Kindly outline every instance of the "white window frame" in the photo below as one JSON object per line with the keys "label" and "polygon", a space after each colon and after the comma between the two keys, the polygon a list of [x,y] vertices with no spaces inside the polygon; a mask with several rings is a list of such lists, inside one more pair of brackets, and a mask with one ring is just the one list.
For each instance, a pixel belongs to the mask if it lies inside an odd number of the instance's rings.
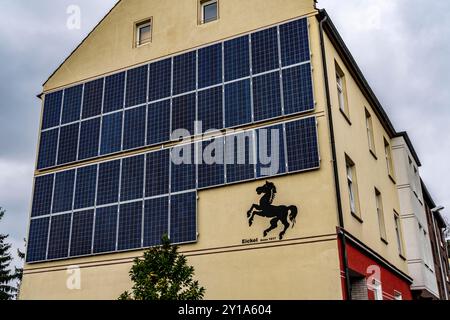
{"label": "white window frame", "polygon": [[356,209],[356,200],[354,187],[353,176],[353,166],[349,163],[347,162],[346,166],[347,174],[347,181],[349,192],[350,207],[351,211],[353,214],[357,214]]}
{"label": "white window frame", "polygon": [[339,74],[339,72],[336,72],[336,76],[337,88],[338,95],[339,107],[342,112],[346,113],[345,100],[344,81],[344,77]]}
{"label": "white window frame", "polygon": [[382,285],[380,281],[375,279],[373,279],[372,285],[374,296],[374,300],[380,301],[383,300],[383,296]]}
{"label": "white window frame", "polygon": [[366,123],[366,127],[368,138],[368,143],[370,152],[371,150],[375,155],[375,144],[374,137],[373,124],[372,117],[370,113],[366,108],[365,110]]}
{"label": "white window frame", "polygon": [[[200,3],[201,7],[201,23],[204,24],[215,21],[219,19],[219,0],[211,0],[209,1],[204,1]],[[216,6],[216,18],[212,20],[206,21],[205,20],[205,8],[210,5],[214,4],[215,2]]]}
{"label": "white window frame", "polygon": [[400,217],[398,213],[394,211],[394,221],[396,236],[399,254],[403,256],[404,254],[403,239],[401,225]]}
{"label": "white window frame", "polygon": [[375,192],[376,208],[378,221],[379,225],[380,237],[383,240],[387,242],[387,238],[385,222],[384,216],[383,203],[381,192],[380,192],[376,189],[375,188]]}
{"label": "white window frame", "polygon": [[386,138],[384,138],[384,147],[386,163],[388,174],[393,180],[394,176],[394,171],[392,159],[392,155],[391,148],[390,144]]}
{"label": "white window frame", "polygon": [[[144,20],[135,24],[135,29],[136,35],[135,33],[136,41],[135,46],[138,47],[149,43],[152,41],[153,23],[153,19],[151,18]],[[141,41],[141,29],[146,28],[146,27],[150,27],[150,38],[144,42]]]}

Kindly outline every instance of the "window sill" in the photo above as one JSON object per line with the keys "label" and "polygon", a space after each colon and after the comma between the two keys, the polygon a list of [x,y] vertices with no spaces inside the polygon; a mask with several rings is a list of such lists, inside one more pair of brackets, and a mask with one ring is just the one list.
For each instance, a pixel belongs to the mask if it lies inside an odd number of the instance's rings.
{"label": "window sill", "polygon": [[350,119],[348,114],[340,108],[339,109],[340,113],[341,113],[347,122],[351,127],[352,123]]}
{"label": "window sill", "polygon": [[372,149],[369,149],[370,153],[374,158],[375,160],[379,160],[378,159],[375,153]]}
{"label": "window sill", "polygon": [[387,240],[382,237],[380,237],[380,240],[386,245],[390,244],[389,243]]}
{"label": "window sill", "polygon": [[136,48],[136,49],[144,47],[149,45],[153,42],[151,40],[144,43],[140,44],[135,44],[134,48]]}
{"label": "window sill", "polygon": [[201,26],[206,25],[210,25],[208,24],[214,23],[219,21],[219,18],[216,19],[208,21],[199,21],[198,25]]}
{"label": "window sill", "polygon": [[364,222],[362,218],[357,214],[353,212],[351,212],[351,214],[353,217],[354,218],[360,223],[362,224]]}

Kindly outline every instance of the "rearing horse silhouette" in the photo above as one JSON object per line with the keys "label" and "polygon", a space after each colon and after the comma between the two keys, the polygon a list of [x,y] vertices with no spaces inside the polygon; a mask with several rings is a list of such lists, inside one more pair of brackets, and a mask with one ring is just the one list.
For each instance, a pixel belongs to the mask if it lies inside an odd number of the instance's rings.
{"label": "rearing horse silhouette", "polygon": [[279,239],[282,240],[287,230],[290,226],[289,219],[294,227],[296,220],[298,209],[296,206],[277,206],[271,205],[277,192],[275,185],[271,182],[266,181],[265,185],[257,188],[256,191],[258,195],[264,194],[260,200],[259,205],[254,203],[247,213],[247,217],[249,221],[249,226],[252,226],[255,214],[256,215],[267,218],[272,218],[270,222],[270,227],[264,231],[264,237],[266,237],[269,232],[276,229],[280,220],[284,226],[284,230],[279,235]]}

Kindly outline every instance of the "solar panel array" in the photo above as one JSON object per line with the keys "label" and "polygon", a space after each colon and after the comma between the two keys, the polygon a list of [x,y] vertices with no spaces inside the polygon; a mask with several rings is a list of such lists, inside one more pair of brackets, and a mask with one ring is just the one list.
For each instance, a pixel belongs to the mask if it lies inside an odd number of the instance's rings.
{"label": "solar panel array", "polygon": [[145,65],[45,95],[40,146],[37,168],[43,169],[127,150],[163,143],[170,140],[170,133],[179,128],[186,129],[194,135],[193,121],[200,120],[204,122],[203,130],[235,127],[287,115],[313,110],[314,106],[307,19],[300,19],[294,21]]}

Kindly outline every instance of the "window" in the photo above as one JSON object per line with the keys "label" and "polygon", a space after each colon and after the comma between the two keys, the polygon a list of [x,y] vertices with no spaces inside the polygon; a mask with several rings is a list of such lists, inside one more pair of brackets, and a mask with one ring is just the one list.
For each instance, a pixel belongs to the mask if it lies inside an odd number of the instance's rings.
{"label": "window", "polygon": [[398,292],[399,291],[394,291],[394,300],[403,300],[402,293]]}
{"label": "window", "polygon": [[372,119],[371,115],[367,109],[365,111],[366,122],[366,126],[368,142],[369,149],[375,156],[375,149],[374,136]]}
{"label": "window", "polygon": [[152,19],[146,19],[146,20],[136,23],[136,30],[135,43],[136,47],[138,47],[144,44],[151,42],[152,38]]}
{"label": "window", "polygon": [[383,300],[383,295],[382,286],[381,282],[375,279],[374,279],[372,284],[373,288],[374,296],[374,300]]}
{"label": "window", "polygon": [[340,67],[336,64],[335,63],[337,90],[339,107],[340,111],[344,113],[344,114],[348,119],[349,113],[347,102],[346,91],[346,86],[345,77],[343,72]]}
{"label": "window", "polygon": [[216,0],[213,0],[209,1],[204,1],[200,2],[201,6],[201,23],[206,23],[214,21],[218,19],[218,1]]}
{"label": "window", "polygon": [[357,187],[356,173],[355,166],[353,162],[350,158],[346,157],[346,161],[347,183],[349,192],[349,196],[350,208],[352,214],[358,216],[356,217],[360,218],[359,209],[359,200],[358,196]]}
{"label": "window", "polygon": [[398,214],[394,211],[394,217],[395,227],[396,237],[398,248],[399,254],[403,256],[404,255],[404,251],[402,239],[402,232],[400,222],[400,218]]}
{"label": "window", "polygon": [[380,235],[381,239],[385,242],[387,242],[386,230],[385,225],[384,215],[382,197],[380,192],[376,189],[375,188],[376,208],[379,226]]}
{"label": "window", "polygon": [[385,139],[384,140],[385,156],[386,160],[387,170],[389,175],[392,179],[394,178],[394,174],[392,158],[391,149],[389,142]]}

